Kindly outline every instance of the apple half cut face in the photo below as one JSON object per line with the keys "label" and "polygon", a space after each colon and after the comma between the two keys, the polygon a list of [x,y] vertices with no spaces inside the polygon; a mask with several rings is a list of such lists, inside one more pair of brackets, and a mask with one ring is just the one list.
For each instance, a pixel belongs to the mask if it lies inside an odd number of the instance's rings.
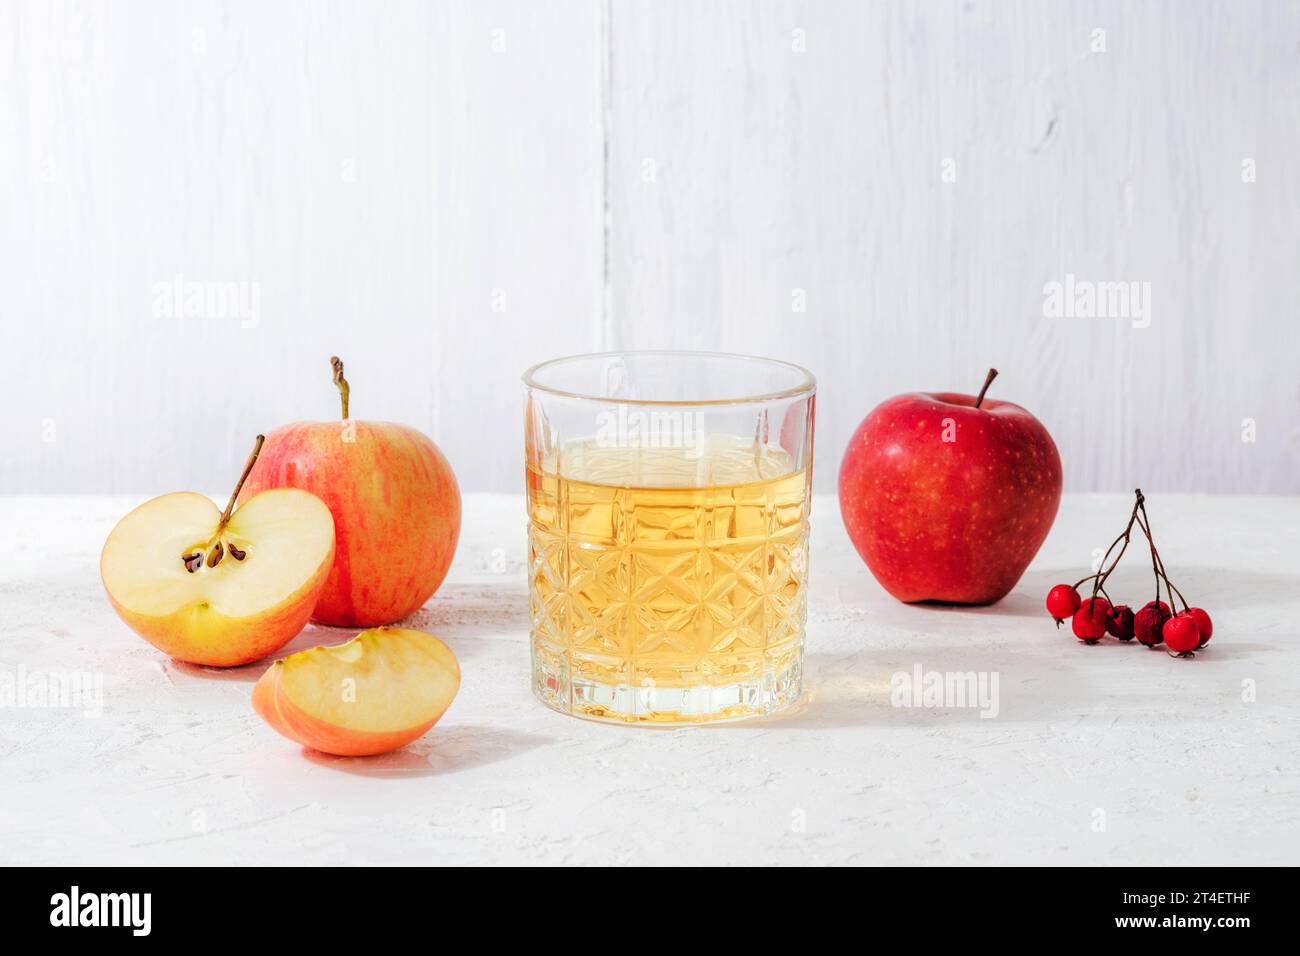
{"label": "apple half cut face", "polygon": [[254,709],[280,734],[306,747],[341,756],[363,756],[389,752],[421,736],[441,718],[459,690],[460,670],[454,654],[441,640],[418,630],[383,627],[364,631],[346,643],[303,650],[273,664],[260,679],[253,692]]}
{"label": "apple half cut face", "polygon": [[222,528],[222,512],[207,496],[186,492],[164,495],[144,503],[122,519],[109,536],[101,556],[101,576],[111,602],[124,622],[158,649],[182,661],[209,666],[234,666],[257,660],[278,649],[299,633],[309,620],[333,562],[335,539],[332,515],[320,498],[298,489],[276,489],[254,497],[235,510]]}

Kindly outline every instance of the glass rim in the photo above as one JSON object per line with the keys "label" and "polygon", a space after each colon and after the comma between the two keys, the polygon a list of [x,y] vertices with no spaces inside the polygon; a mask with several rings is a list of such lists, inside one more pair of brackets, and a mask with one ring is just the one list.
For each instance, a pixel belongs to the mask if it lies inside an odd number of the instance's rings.
{"label": "glass rim", "polygon": [[[816,393],[816,378],[808,369],[797,364],[783,360],[745,354],[713,351],[669,350],[622,350],[603,352],[582,353],[549,359],[529,367],[521,376],[523,383],[527,389],[565,398],[599,403],[648,406],[707,407],[749,404],[795,398]],[[628,399],[569,391],[537,382],[537,375],[545,369],[568,362],[597,359],[614,359],[629,356],[687,356],[699,358],[718,358],[783,367],[797,373],[802,381],[788,388],[756,394],[717,399],[688,400]]]}

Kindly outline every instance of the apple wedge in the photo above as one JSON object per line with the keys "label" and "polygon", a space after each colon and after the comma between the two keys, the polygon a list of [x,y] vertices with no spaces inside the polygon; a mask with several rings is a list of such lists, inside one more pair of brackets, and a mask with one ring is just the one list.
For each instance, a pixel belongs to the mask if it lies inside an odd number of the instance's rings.
{"label": "apple wedge", "polygon": [[442,716],[459,690],[460,672],[456,657],[442,641],[422,631],[382,627],[362,632],[345,643],[308,649],[273,663],[256,684],[252,697],[254,708],[278,733],[300,744],[327,753],[343,756],[375,755],[397,749],[424,734]]}
{"label": "apple wedge", "polygon": [[[180,660],[208,666],[235,666],[255,661],[282,647],[307,624],[327,579],[334,559],[334,524],[327,505],[311,493],[294,489],[277,489],[253,497],[234,510],[235,494],[223,513],[207,496],[184,491],[150,499],[120,520],[107,539],[101,555],[100,574],[112,606],[129,627],[160,650]],[[245,477],[261,445],[261,435],[245,469]]]}

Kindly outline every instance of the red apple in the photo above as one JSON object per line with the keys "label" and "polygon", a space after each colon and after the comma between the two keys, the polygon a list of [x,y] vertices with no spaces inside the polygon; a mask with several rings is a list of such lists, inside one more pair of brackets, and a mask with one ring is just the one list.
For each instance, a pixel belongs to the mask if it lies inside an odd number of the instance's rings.
{"label": "red apple", "polygon": [[1048,534],[1059,506],[1063,471],[1056,446],[1044,426],[1022,406],[983,398],[997,372],[992,369],[978,397],[951,393],[914,393],[892,397],[873,410],[855,431],[843,460],[839,478],[840,507],[850,538],[876,578],[889,593],[903,602],[936,601],[982,605],[998,601],[1015,586]]}
{"label": "red apple", "polygon": [[334,422],[299,422],[272,431],[242,493],[248,497],[275,486],[300,488],[321,497],[333,515],[336,541],[334,563],[313,614],[313,620],[327,625],[367,627],[395,622],[417,611],[440,586],[451,564],[460,531],[461,501],[453,470],[436,445],[420,431],[399,424],[348,419],[350,389],[342,374],[342,362],[334,357],[335,381],[342,395],[342,420]]}

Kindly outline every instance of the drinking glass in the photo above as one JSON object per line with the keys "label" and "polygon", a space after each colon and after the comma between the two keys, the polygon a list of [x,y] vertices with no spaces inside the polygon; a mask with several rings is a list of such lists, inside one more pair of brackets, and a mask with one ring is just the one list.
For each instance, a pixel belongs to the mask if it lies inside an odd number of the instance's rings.
{"label": "drinking glass", "polygon": [[787,362],[729,354],[688,352],[625,352],[567,357],[540,364],[526,371],[526,439],[532,675],[534,692],[547,706],[564,713],[609,722],[676,724],[738,719],[775,712],[792,704],[801,694],[808,565],[809,494],[814,428],[815,379],[807,370]]}

